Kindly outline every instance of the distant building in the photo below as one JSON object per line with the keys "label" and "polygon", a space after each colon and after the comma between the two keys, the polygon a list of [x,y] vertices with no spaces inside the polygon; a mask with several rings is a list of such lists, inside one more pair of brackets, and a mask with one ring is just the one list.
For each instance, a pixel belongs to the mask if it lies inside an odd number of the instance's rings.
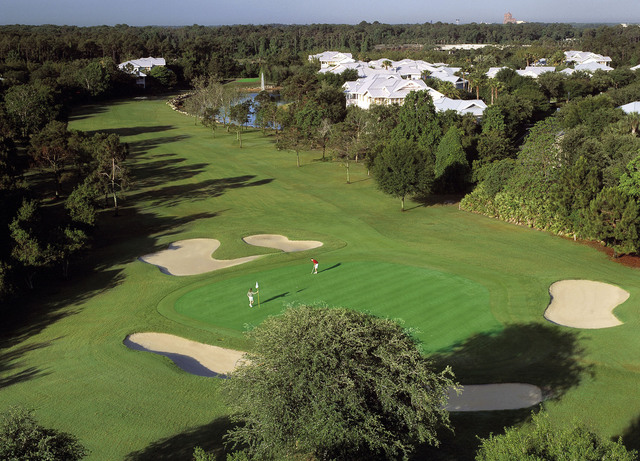
{"label": "distant building", "polygon": [[308,56],[309,61],[317,61],[321,64],[321,68],[324,68],[336,66],[340,64],[351,63],[356,62],[352,57],[352,53],[345,53],[334,51],[326,51],[320,54],[312,55]]}
{"label": "distant building", "polygon": [[162,66],[166,66],[166,62],[164,58],[157,58],[150,57],[146,58],[142,58],[121,63],[118,66],[119,69],[136,77],[136,84],[143,87],[146,87],[146,74],[143,72],[149,72],[153,67]]}
{"label": "distant building", "polygon": [[513,18],[512,14],[509,12],[508,12],[504,14],[503,24],[516,24],[517,22],[515,18]]}
{"label": "distant building", "polygon": [[508,13],[504,14],[503,23],[504,24],[521,24],[526,23],[526,21],[518,20],[515,19],[509,11]]}
{"label": "distant building", "polygon": [[579,51],[572,50],[570,51],[565,51],[565,60],[568,64],[570,63],[574,63],[578,65],[591,63],[595,62],[604,66],[610,66],[612,59],[608,56],[604,56],[596,53]]}

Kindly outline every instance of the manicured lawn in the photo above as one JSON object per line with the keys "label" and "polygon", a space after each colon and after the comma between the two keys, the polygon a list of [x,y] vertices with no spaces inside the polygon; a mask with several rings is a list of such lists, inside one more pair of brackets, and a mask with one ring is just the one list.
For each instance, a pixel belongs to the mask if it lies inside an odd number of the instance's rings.
{"label": "manicured lawn", "polygon": [[[244,330],[246,324],[258,324],[268,316],[278,315],[286,304],[326,304],[330,306],[344,306],[403,321],[405,326],[417,329],[416,335],[427,351],[450,350],[451,346],[478,332],[497,333],[502,329],[489,310],[489,293],[483,286],[450,274],[409,266],[376,262],[367,263],[355,262],[342,263],[328,259],[317,275],[310,274],[309,265],[293,265],[249,275],[240,276],[221,282],[209,284],[182,295],[175,304],[175,312],[202,322],[240,331]],[[255,284],[254,277],[259,277],[261,303],[250,310],[245,293]]]}
{"label": "manicured lawn", "polygon": [[[624,435],[638,425],[640,377],[640,290],[637,271],[614,263],[598,251],[564,239],[459,211],[456,206],[408,204],[409,211],[401,214],[399,202],[380,193],[362,165],[351,165],[351,184],[346,184],[345,170],[339,163],[319,162],[320,153],[302,153],[302,168],[296,168],[295,153],[274,150],[274,138],[253,130],[243,134],[243,148],[221,127],[214,133],[168,107],[163,99],[149,98],[86,108],[75,113],[69,127],[88,131],[103,130],[119,133],[130,146],[133,185],[118,219],[108,209],[102,213],[96,246],[87,260],[71,267],[72,282],[60,281],[15,310],[31,313],[3,321],[0,357],[0,411],[14,403],[33,407],[40,422],[76,434],[92,451],[92,460],[143,459],[188,459],[193,446],[221,447],[221,434],[228,425],[227,412],[219,397],[220,381],[188,375],[163,356],[128,350],[121,341],[132,332],[157,331],[245,351],[251,347],[240,331],[281,310],[285,303],[322,301],[404,320],[405,326],[418,329],[425,351],[437,351],[436,363],[451,365],[462,383],[520,381],[547,386],[546,392],[555,398],[544,403],[554,419],[563,423],[577,417],[606,436]],[[543,321],[550,283],[570,277],[614,283],[631,292],[631,298],[615,312],[625,325],[603,330],[573,330]],[[172,241],[202,237],[219,239],[222,244],[215,257],[224,260],[263,252],[263,258],[218,272],[188,277],[170,277],[136,257],[165,248]],[[517,424],[529,411],[488,413],[455,416],[456,436],[447,436],[441,453],[423,449],[417,458],[467,457],[476,444],[475,435],[500,430],[503,424]],[[287,254],[244,244],[241,237],[264,233],[284,234],[291,238],[321,240],[325,244],[316,250]],[[248,311],[246,291],[260,281],[262,308]],[[309,257],[317,258],[325,271],[311,277]]]}

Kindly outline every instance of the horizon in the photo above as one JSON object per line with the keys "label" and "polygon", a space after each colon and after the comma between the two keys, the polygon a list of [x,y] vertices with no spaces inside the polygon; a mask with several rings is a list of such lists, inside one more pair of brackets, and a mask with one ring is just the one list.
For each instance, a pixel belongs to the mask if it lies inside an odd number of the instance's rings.
{"label": "horizon", "polygon": [[77,26],[81,27],[127,25],[134,27],[152,26],[165,27],[176,27],[196,25],[211,27],[234,25],[310,25],[315,24],[356,25],[362,22],[387,24],[391,25],[436,23],[457,24],[502,24],[504,14],[511,13],[515,19],[529,23],[590,24],[607,25],[640,23],[640,10],[636,0],[584,0],[579,8],[575,8],[571,0],[540,0],[534,5],[515,5],[509,0],[488,0],[481,5],[470,0],[465,0],[455,4],[427,5],[416,0],[399,0],[391,4],[382,0],[372,0],[364,7],[360,4],[327,0],[321,4],[301,4],[292,0],[280,0],[270,3],[254,0],[245,0],[241,7],[208,0],[184,0],[178,4],[169,0],[140,0],[134,3],[124,0],[113,0],[108,3],[91,0],[58,0],[55,4],[47,0],[0,0],[0,25],[42,25]]}

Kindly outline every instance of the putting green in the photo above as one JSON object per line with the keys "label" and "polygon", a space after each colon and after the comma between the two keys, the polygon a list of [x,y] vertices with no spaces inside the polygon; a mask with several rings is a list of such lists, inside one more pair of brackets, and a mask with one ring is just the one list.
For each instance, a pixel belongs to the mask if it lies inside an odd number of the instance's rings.
{"label": "putting green", "polygon": [[[242,331],[249,325],[257,325],[267,317],[281,312],[284,306],[290,303],[325,303],[330,306],[343,306],[372,313],[379,316],[401,319],[405,327],[416,329],[415,336],[422,342],[425,352],[445,351],[475,333],[499,332],[502,327],[489,310],[489,291],[481,285],[459,276],[417,267],[377,262],[364,262],[332,263],[321,264],[318,275],[310,274],[311,264],[290,266],[251,275],[242,276],[196,288],[177,299],[174,308],[178,314],[212,325]],[[256,276],[259,283],[260,308],[256,307],[258,296],[253,308],[249,308],[246,292],[255,286]]]}

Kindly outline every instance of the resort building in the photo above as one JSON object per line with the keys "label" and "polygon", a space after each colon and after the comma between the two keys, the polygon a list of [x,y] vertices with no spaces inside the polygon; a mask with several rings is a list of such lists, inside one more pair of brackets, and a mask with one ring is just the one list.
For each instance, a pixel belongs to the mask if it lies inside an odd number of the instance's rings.
{"label": "resort building", "polygon": [[149,57],[147,58],[142,58],[121,63],[118,66],[119,69],[136,77],[136,84],[143,87],[146,87],[146,78],[147,74],[153,67],[162,66],[166,66],[166,62],[164,58],[159,58]]}

